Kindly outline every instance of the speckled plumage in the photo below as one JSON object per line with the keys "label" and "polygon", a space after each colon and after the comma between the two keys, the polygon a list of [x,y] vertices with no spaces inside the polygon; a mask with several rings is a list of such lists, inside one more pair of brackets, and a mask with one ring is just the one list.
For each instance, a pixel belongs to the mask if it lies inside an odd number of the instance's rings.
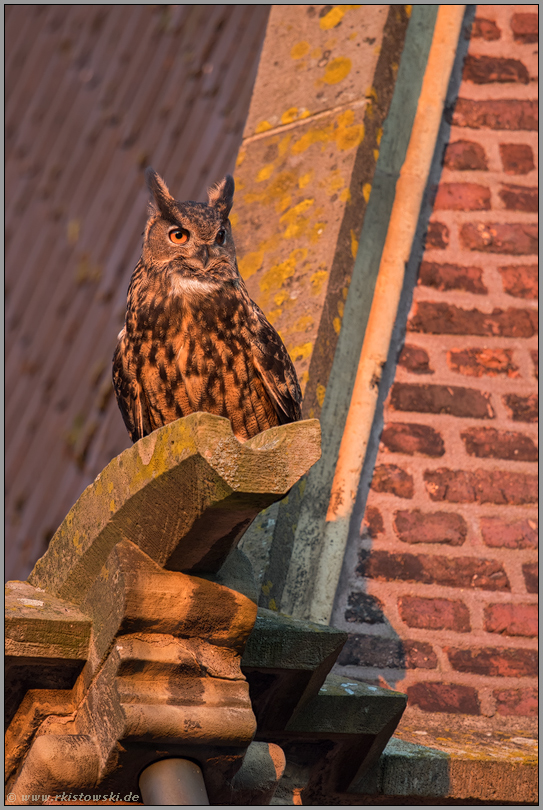
{"label": "speckled plumage", "polygon": [[[142,256],[134,271],[128,293],[126,321],[113,357],[113,379],[117,400],[130,437],[135,441],[163,425],[195,411],[205,411],[230,418],[236,437],[245,440],[270,427],[301,419],[301,392],[292,362],[279,336],[258,306],[251,300],[237,268],[234,245],[228,216],[233,202],[234,180],[228,175],[208,192],[208,204],[174,201],[163,181],[152,169],[147,169],[147,180],[151,194],[150,213],[145,230]],[[173,244],[178,237],[186,240],[184,244]]]}

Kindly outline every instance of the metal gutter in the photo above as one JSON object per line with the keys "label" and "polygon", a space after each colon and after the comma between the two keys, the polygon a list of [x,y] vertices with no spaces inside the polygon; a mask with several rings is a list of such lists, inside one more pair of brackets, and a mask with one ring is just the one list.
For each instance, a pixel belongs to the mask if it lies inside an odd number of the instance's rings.
{"label": "metal gutter", "polygon": [[[337,450],[327,464],[337,461],[332,475],[325,516],[319,512],[319,498],[308,493],[320,486],[322,499],[326,473],[324,469],[311,471],[300,514],[290,569],[280,609],[294,616],[321,623],[329,623],[344,556],[351,518],[376,406],[382,370],[386,361],[404,279],[405,267],[410,255],[434,152],[465,10],[465,5],[443,5],[436,7],[415,6],[405,47],[393,101],[387,122],[389,144],[383,143],[369,206],[375,201],[375,213],[385,214],[388,196],[390,201],[373,293],[346,420]],[[380,238],[368,229],[373,219],[368,211],[360,242],[342,330],[343,346],[338,346],[331,377],[335,377],[333,391],[328,387],[322,417],[323,437],[336,431],[334,399],[345,393],[346,385],[341,379],[350,371],[341,360],[341,354],[349,354],[348,341],[349,321],[356,323],[358,313],[355,308],[368,296],[368,286],[371,282],[371,261]],[[420,88],[404,153],[401,148],[409,121],[409,100],[405,100],[417,79],[420,70]],[[423,55],[427,38],[427,59],[421,70],[421,50]],[[435,16],[435,25],[428,29],[432,10]]]}

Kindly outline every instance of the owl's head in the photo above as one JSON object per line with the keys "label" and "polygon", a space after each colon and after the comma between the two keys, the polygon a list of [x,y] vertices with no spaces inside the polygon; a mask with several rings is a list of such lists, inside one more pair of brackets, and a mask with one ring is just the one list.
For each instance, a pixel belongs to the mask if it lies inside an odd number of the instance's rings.
{"label": "owl's head", "polygon": [[237,281],[239,277],[236,264],[235,251],[230,222],[228,218],[233,203],[234,183],[232,176],[228,176],[208,190],[208,204],[190,201],[180,202],[172,197],[164,181],[151,167],[145,171],[150,194],[149,215],[145,230],[142,258],[148,268],[168,276],[174,292],[181,293],[195,288],[195,283],[206,285]]}

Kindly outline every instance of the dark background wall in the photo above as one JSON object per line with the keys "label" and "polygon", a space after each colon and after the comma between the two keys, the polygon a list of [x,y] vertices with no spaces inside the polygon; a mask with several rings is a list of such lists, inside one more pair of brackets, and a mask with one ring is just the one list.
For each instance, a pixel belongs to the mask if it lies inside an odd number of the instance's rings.
{"label": "dark background wall", "polygon": [[270,6],[242,5],[7,5],[6,18],[6,579],[25,578],[72,504],[105,465],[130,444],[114,398],[111,383],[111,357],[124,317],[127,286],[140,251],[147,197],[142,171],[149,164],[164,175],[173,194],[180,199],[203,199],[208,186],[233,169],[246,117]]}

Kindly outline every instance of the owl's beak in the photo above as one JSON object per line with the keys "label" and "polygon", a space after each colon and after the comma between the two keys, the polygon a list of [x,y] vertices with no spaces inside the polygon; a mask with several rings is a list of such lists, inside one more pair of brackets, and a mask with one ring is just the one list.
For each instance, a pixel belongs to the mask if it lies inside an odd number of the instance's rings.
{"label": "owl's beak", "polygon": [[207,245],[202,245],[198,251],[198,257],[201,262],[203,267],[205,268],[209,260],[209,249]]}

